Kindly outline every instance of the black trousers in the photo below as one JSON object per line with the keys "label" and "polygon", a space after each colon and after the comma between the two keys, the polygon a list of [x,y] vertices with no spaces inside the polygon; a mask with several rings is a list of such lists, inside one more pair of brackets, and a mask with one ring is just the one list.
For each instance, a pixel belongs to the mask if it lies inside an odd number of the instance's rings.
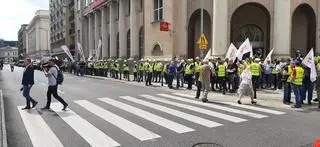
{"label": "black trousers", "polygon": [[146,86],[150,86],[151,85],[152,77],[152,72],[147,72]]}
{"label": "black trousers", "polygon": [[48,86],[47,97],[47,102],[46,107],[49,108],[50,108],[51,100],[51,95],[53,95],[55,99],[56,99],[65,106],[66,105],[68,104],[57,94],[58,86],[58,85],[55,86]]}
{"label": "black trousers", "polygon": [[258,76],[252,76],[253,87],[254,93],[254,98],[257,98],[256,92],[258,87],[259,87],[260,79],[260,77]]}
{"label": "black trousers", "polygon": [[225,93],[227,88],[226,87],[226,77],[218,77],[219,84],[220,90],[221,92],[221,89],[224,95]]}
{"label": "black trousers", "polygon": [[195,84],[198,85],[196,83],[199,82],[199,78],[200,74],[201,73],[197,72],[195,73]]}
{"label": "black trousers", "polygon": [[135,72],[133,73],[134,77],[134,80],[132,81],[137,81],[138,77],[137,79],[137,72]]}
{"label": "black trousers", "polygon": [[275,90],[276,90],[278,85],[278,81],[277,74],[272,74],[272,78],[274,89]]}
{"label": "black trousers", "polygon": [[185,76],[187,83],[188,84],[187,89],[192,89],[192,76],[194,75],[190,74],[186,74]]}
{"label": "black trousers", "polygon": [[168,86],[171,90],[173,88],[172,83],[173,83],[174,75],[173,73],[169,73],[168,76]]}
{"label": "black trousers", "polygon": [[202,88],[202,83],[200,81],[196,82],[197,84],[197,88],[196,97],[194,98],[199,98],[200,97],[200,93]]}

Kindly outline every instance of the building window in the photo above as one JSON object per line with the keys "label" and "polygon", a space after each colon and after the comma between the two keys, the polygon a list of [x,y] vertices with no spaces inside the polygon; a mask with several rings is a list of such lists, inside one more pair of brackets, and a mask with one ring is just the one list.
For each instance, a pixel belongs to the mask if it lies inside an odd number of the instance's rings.
{"label": "building window", "polygon": [[154,21],[159,21],[163,19],[163,0],[154,0]]}
{"label": "building window", "polygon": [[127,58],[130,58],[131,52],[131,43],[130,30],[127,32]]}
{"label": "building window", "polygon": [[127,15],[130,16],[131,4],[131,0],[129,0],[128,3],[128,8],[127,11],[128,9]]}
{"label": "building window", "polygon": [[163,54],[163,50],[162,52],[161,48],[159,44],[156,44],[153,49],[152,51],[152,55],[155,56],[162,56]]}

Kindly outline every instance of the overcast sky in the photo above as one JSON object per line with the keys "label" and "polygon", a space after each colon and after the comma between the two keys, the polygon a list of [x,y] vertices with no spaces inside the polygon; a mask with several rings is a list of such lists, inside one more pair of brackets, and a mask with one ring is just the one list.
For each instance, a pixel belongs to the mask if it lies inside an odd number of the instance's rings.
{"label": "overcast sky", "polygon": [[0,37],[1,39],[10,40],[17,40],[18,32],[20,28],[21,24],[26,24],[30,23],[35,14],[36,10],[41,9],[48,10],[49,8],[49,0],[1,0],[0,9]]}

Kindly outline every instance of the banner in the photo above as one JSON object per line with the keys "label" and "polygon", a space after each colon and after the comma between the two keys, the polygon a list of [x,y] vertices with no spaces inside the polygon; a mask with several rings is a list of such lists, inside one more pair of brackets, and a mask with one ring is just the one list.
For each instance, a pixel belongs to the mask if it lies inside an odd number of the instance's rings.
{"label": "banner", "polygon": [[204,59],[203,58],[203,62],[205,60],[209,60],[211,56],[212,52],[212,49],[210,49],[207,53]]}
{"label": "banner", "polygon": [[75,61],[70,51],[66,45],[62,45],[61,47],[71,60],[72,62],[76,62]]}
{"label": "banner", "polygon": [[317,73],[315,65],[314,53],[314,49],[312,48],[306,56],[302,62],[302,64],[303,64],[308,67],[309,67],[311,71],[310,74],[310,78],[311,82],[312,82],[316,81]]}
{"label": "banner", "polygon": [[227,59],[228,57],[229,61],[231,58],[234,62],[235,61],[237,57],[237,53],[238,49],[235,47],[233,43],[231,43],[225,57]]}
{"label": "banner", "polygon": [[98,46],[96,52],[96,59],[98,62],[101,52],[100,54],[101,51],[102,43],[101,39],[99,39]]}
{"label": "banner", "polygon": [[250,53],[250,57],[253,58],[253,51],[252,44],[250,44],[250,48],[249,49]]}
{"label": "banner", "polygon": [[80,61],[85,61],[85,58],[83,50],[80,43],[78,41],[77,46],[78,52],[80,56]]}
{"label": "banner", "polygon": [[264,64],[267,64],[267,61],[272,61],[272,58],[271,57],[273,53],[274,49],[272,49],[267,56],[264,61]]}
{"label": "banner", "polygon": [[237,56],[239,60],[242,60],[244,54],[246,54],[246,53],[250,52],[250,47],[251,45],[248,37],[239,48],[237,54]]}

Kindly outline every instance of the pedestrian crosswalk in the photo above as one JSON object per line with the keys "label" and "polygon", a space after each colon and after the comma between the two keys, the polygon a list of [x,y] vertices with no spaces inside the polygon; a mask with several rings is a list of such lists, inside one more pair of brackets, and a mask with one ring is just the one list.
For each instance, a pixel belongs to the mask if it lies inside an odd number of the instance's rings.
{"label": "pedestrian crosswalk", "polygon": [[[162,130],[170,132],[177,135],[181,134],[194,133],[200,127],[211,129],[218,127],[222,127],[227,123],[235,124],[249,121],[252,119],[261,119],[269,117],[272,115],[282,115],[286,113],[268,108],[262,108],[258,106],[244,105],[239,105],[235,103],[226,103],[221,104],[215,103],[203,103],[190,98],[191,96],[181,93],[173,93],[171,94],[143,94],[135,96],[122,96],[109,98],[109,97],[98,98],[93,100],[76,100],[68,111],[62,111],[60,103],[54,103],[51,105],[52,113],[55,113],[62,121],[79,135],[86,142],[91,146],[98,147],[110,147],[121,146],[125,143],[115,134],[119,131],[111,133],[103,129],[104,126],[98,125],[86,117],[88,116],[82,116],[84,111],[101,119],[105,125],[111,125],[116,129],[136,139],[138,144],[150,140],[156,141],[166,136],[158,129],[150,128],[150,125],[143,125],[136,120],[143,120],[157,126]],[[43,118],[43,114],[38,110],[34,109],[27,111],[21,110],[22,106],[17,106],[18,110],[25,128],[30,138],[31,142],[34,147],[52,146],[56,147],[65,146],[54,130],[51,129],[50,124]],[[112,111],[107,106],[111,106],[118,111]],[[124,112],[131,117],[119,114],[120,112]],[[139,146],[132,144],[130,146]]]}

